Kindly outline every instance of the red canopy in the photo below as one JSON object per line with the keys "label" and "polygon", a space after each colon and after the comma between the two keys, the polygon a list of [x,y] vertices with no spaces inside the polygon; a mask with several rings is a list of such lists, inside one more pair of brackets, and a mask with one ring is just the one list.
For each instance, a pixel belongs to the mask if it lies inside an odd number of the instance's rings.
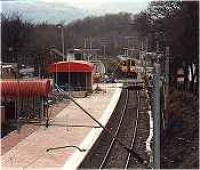
{"label": "red canopy", "polygon": [[60,62],[54,63],[49,65],[48,70],[50,73],[61,72],[94,72],[95,68],[93,64],[88,62],[82,61],[62,61],[64,62]]}
{"label": "red canopy", "polygon": [[47,97],[51,89],[50,85],[50,81],[48,80],[2,80],[0,81],[1,91],[1,96],[10,97],[32,97],[36,96]]}

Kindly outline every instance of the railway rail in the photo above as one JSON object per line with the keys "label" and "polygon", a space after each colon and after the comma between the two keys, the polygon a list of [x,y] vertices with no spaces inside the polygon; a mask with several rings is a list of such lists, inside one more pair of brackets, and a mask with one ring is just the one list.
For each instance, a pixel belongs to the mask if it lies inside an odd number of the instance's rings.
{"label": "railway rail", "polygon": [[[108,123],[107,128],[111,131],[113,135],[122,141],[128,148],[134,149],[135,142],[137,137],[137,129],[139,117],[140,99],[140,94],[138,90],[123,89],[119,102]],[[132,162],[137,160],[141,161],[137,155],[132,154],[123,148],[118,141],[113,138],[107,133],[103,132],[102,134],[82,163],[79,168],[105,169],[114,168],[126,169],[132,166]],[[137,159],[132,159],[135,155]]]}

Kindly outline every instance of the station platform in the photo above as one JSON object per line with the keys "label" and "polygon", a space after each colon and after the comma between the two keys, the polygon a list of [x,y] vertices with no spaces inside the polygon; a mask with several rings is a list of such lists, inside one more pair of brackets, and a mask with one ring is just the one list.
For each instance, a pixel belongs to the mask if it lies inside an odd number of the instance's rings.
{"label": "station platform", "polygon": [[[36,131],[24,139],[10,150],[1,156],[1,169],[5,170],[10,169],[57,169],[71,169],[77,169],[79,165],[91,148],[101,133],[103,129],[99,127],[97,123],[96,123],[78,107],[72,102],[66,106],[50,123],[49,127],[42,126]],[[103,91],[98,91],[89,96],[85,98],[76,98],[75,101],[81,105],[87,111],[104,125],[107,123],[119,99],[121,92],[121,83],[116,83],[114,84],[98,84],[98,87]],[[49,150],[47,153],[47,149],[57,147],[61,147],[66,146],[75,146],[77,147],[62,148],[54,150]]]}

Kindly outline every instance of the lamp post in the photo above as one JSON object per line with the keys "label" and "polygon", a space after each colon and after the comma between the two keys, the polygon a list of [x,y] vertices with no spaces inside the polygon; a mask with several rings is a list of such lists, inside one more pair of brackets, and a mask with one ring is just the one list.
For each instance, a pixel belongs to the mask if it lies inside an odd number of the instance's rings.
{"label": "lamp post", "polygon": [[[65,46],[64,41],[64,26],[61,24],[57,24],[57,26],[56,24],[57,28],[61,29],[61,34],[62,48],[63,62],[65,60],[64,57],[65,57],[64,52],[64,44]],[[68,76],[68,86],[69,96],[71,96],[71,89],[70,91],[71,85],[71,80],[70,67],[70,63],[68,66],[69,73]],[[70,61],[70,57],[68,57],[67,59],[68,63]]]}
{"label": "lamp post", "polygon": [[61,29],[61,38],[62,46],[63,60],[64,62],[64,44],[65,46],[64,41],[64,26],[61,24],[57,24],[56,27],[60,29]]}

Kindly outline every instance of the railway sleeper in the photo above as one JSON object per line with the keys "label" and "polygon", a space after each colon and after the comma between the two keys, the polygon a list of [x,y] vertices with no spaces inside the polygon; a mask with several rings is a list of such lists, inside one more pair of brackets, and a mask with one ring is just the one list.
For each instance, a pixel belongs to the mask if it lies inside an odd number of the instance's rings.
{"label": "railway sleeper", "polygon": [[123,89],[134,90],[143,90],[145,88],[141,86],[125,86],[127,87],[123,87]]}
{"label": "railway sleeper", "polygon": [[131,109],[137,109],[137,107],[132,106],[128,106],[127,108],[128,110]]}

